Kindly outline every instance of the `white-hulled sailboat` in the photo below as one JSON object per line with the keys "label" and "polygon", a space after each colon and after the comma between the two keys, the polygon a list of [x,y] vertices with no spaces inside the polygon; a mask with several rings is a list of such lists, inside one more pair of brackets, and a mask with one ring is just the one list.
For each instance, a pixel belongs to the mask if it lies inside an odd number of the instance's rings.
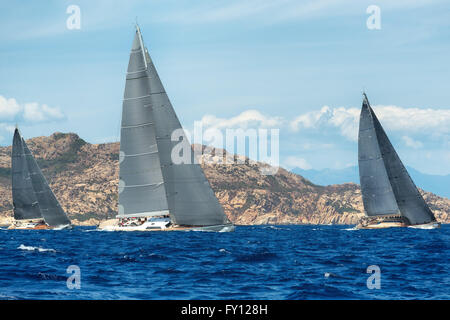
{"label": "white-hulled sailboat", "polygon": [[358,158],[361,190],[366,217],[361,220],[356,227],[360,229],[375,229],[393,227],[407,227],[427,229],[439,228],[440,224],[436,220],[434,215],[415,185],[392,145],[369,103],[367,96],[363,94],[363,102],[360,116],[358,146]]}
{"label": "white-hulled sailboat", "polygon": [[14,216],[14,222],[8,229],[62,229],[71,227],[71,223],[48,184],[26,143],[20,134],[19,130],[16,128],[14,133],[12,149],[11,168],[12,166],[12,192]]}
{"label": "white-hulled sailboat", "polygon": [[[171,154],[174,146],[181,141],[171,141],[172,131],[183,129],[178,119],[143,41],[140,29],[136,24],[136,31],[131,50],[126,80],[122,111],[119,163],[119,199],[117,219],[107,221],[99,225],[99,230],[118,231],[158,231],[186,230],[226,232],[233,231],[235,227],[226,216],[198,162],[176,164],[172,162]],[[182,137],[183,141],[189,141],[183,131]]]}

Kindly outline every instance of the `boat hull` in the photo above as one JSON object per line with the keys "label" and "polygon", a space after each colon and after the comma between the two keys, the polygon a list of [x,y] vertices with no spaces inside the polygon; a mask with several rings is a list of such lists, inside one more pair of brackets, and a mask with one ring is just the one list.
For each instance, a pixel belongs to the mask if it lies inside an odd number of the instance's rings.
{"label": "boat hull", "polygon": [[53,227],[48,225],[44,222],[17,222],[17,221],[8,227],[8,229],[13,230],[11,229],[18,230],[59,230],[68,229],[72,228],[72,225],[65,225]]}
{"label": "boat hull", "polygon": [[429,222],[431,223],[416,225],[411,225],[407,227],[417,229],[422,229],[427,230],[440,228],[441,224],[437,222]]}
{"label": "boat hull", "polygon": [[50,227],[46,224],[44,220],[40,219],[33,219],[29,220],[14,220],[12,224],[8,227],[8,229],[27,230],[38,230],[49,229]]}
{"label": "boat hull", "polygon": [[387,228],[406,227],[411,224],[402,216],[398,215],[384,215],[386,216],[368,217],[362,218],[357,225],[355,229],[383,229]]}
{"label": "boat hull", "polygon": [[133,231],[149,232],[160,231],[189,231],[212,232],[232,232],[235,230],[235,226],[231,224],[216,225],[210,226],[184,226],[172,225],[168,227],[164,228],[152,227],[145,223],[141,225],[137,226],[123,226],[119,225],[118,220],[117,219],[105,222],[99,225],[97,229],[100,231],[124,231],[128,232]]}
{"label": "boat hull", "polygon": [[372,223],[367,225],[358,225],[357,224],[356,229],[383,229],[388,228],[403,227],[407,227],[407,225],[401,222],[380,222],[376,223]]}
{"label": "boat hull", "polygon": [[388,217],[387,220],[383,220],[383,218],[371,219],[373,220],[362,219],[355,229],[380,229],[398,227],[405,227],[417,229],[433,229],[440,228],[440,223],[434,221],[429,223],[417,225],[411,225],[407,220],[403,220],[400,216],[396,222],[392,217]]}

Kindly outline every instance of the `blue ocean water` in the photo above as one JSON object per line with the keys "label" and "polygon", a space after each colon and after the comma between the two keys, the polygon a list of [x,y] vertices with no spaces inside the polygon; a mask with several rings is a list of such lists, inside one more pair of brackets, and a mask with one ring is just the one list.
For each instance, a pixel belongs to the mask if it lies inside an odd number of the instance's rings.
{"label": "blue ocean water", "polygon": [[[379,230],[353,230],[348,226],[238,226],[234,233],[173,232],[99,232],[89,228],[77,227],[72,230],[54,231],[34,231],[0,230],[0,299],[450,299],[450,225],[445,225],[439,230],[420,230],[405,228],[398,228]],[[70,264],[79,266],[81,274],[80,289],[68,289],[66,282],[69,275],[65,272]],[[380,289],[368,289],[367,284],[367,267],[371,265],[377,265],[380,269]]]}

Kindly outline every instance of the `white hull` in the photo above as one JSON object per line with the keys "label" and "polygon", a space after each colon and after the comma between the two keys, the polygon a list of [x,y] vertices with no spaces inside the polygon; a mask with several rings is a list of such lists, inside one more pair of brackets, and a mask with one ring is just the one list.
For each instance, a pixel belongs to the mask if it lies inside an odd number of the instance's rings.
{"label": "white hull", "polygon": [[432,223],[417,225],[412,225],[407,227],[417,229],[422,229],[427,230],[440,228],[440,223],[436,222],[430,222]]}
{"label": "white hull", "polygon": [[[144,224],[137,226],[121,226],[117,224],[116,225],[106,226],[102,228],[99,228],[99,230],[106,231],[150,231],[150,227],[148,223],[144,223]],[[160,227],[158,228],[152,228],[152,230],[164,230],[165,228]]]}
{"label": "white hull", "polygon": [[168,226],[164,223],[155,223],[150,220],[145,222],[142,224],[137,226],[133,225],[119,225],[118,221],[113,224],[105,224],[104,226],[100,225],[98,228],[99,231],[139,231],[143,232],[147,231],[190,231],[213,232],[232,232],[235,230],[235,226],[231,224],[225,225],[219,225],[199,227],[185,226],[176,226],[172,225]]}

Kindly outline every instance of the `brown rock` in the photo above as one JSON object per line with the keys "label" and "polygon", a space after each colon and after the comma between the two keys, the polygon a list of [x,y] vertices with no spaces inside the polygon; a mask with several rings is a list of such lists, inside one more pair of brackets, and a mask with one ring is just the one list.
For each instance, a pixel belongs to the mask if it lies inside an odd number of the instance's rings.
{"label": "brown rock", "polygon": [[[207,177],[226,213],[234,223],[243,225],[260,224],[355,224],[364,213],[360,190],[358,185],[351,183],[327,186],[317,186],[304,178],[280,168],[274,176],[262,175],[260,169],[266,165],[248,163],[248,159],[242,164],[216,164],[224,159],[214,154],[204,156],[202,166]],[[108,219],[114,218],[117,213],[118,157],[120,143],[94,144],[86,143],[75,134],[56,133],[48,137],[37,137],[26,141],[64,209],[75,224],[84,225],[96,225]],[[12,216],[10,164],[11,147],[0,147],[0,219]],[[446,223],[450,223],[450,200],[425,191],[421,191],[439,221]]]}

